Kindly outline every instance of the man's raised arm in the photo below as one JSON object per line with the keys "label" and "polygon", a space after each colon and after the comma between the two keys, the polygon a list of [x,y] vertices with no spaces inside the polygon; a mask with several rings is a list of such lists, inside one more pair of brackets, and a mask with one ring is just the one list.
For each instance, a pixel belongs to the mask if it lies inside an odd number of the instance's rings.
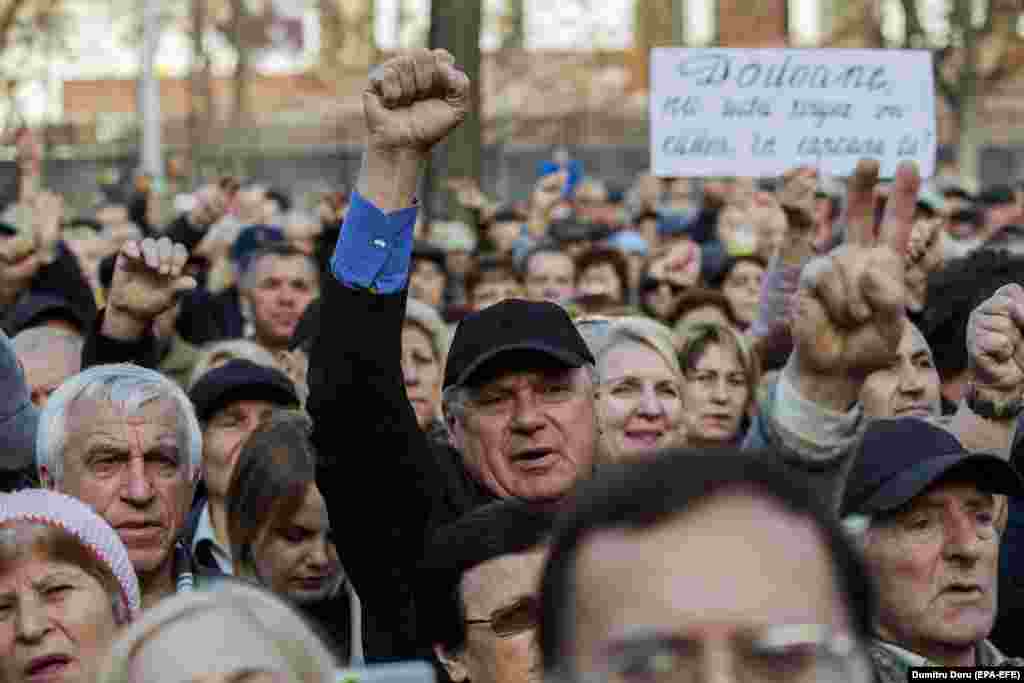
{"label": "man's raised arm", "polygon": [[432,147],[465,118],[470,83],[446,51],[417,50],[389,60],[371,74],[363,98],[368,135],[360,177],[331,262],[332,277],[323,282],[319,329],[313,340],[308,377],[310,391],[307,408],[314,421],[313,439],[320,457],[316,481],[325,498],[340,556],[353,585],[372,619],[373,629],[367,636],[367,654],[371,660],[411,658],[417,654],[411,607],[412,572],[420,552],[431,514],[443,498],[446,481],[405,393],[401,364],[401,333],[417,209],[415,196],[420,172]]}

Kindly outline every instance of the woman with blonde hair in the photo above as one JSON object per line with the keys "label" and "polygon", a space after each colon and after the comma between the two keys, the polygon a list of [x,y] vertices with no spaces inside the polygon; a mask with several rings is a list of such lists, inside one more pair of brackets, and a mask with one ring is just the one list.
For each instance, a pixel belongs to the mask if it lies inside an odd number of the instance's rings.
{"label": "woman with blonde hair", "polygon": [[620,460],[632,457],[649,450],[663,448],[678,442],[682,415],[681,388],[683,379],[673,345],[671,330],[650,318],[624,317],[610,322],[603,333],[589,341],[596,362],[597,410],[602,440],[602,454],[607,459]]}
{"label": "woman with blonde hair", "polygon": [[411,297],[407,302],[406,315],[402,330],[402,372],[407,396],[416,414],[420,428],[429,432],[443,429],[441,422],[441,386],[449,342],[448,330],[440,316],[433,308]]}
{"label": "woman with blonde hair", "polygon": [[753,406],[760,373],[758,360],[743,337],[731,327],[714,324],[697,324],[681,330],[679,360],[684,377],[682,399],[685,445],[692,447],[712,447],[738,443],[743,437],[749,413]]}
{"label": "woman with blonde hair", "polygon": [[248,683],[335,683],[337,664],[309,625],[283,602],[259,588],[224,578],[209,591],[181,594],[168,598],[150,609],[115,641],[101,668],[97,683],[127,683],[135,681],[150,683],[178,683],[182,681],[201,681],[205,683],[224,683],[244,680]]}

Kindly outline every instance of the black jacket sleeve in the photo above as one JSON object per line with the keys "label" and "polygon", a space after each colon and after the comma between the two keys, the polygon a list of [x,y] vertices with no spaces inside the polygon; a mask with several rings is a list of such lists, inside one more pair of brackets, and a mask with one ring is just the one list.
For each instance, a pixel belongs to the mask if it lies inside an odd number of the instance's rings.
{"label": "black jacket sleeve", "polygon": [[88,326],[97,318],[97,308],[92,289],[82,272],[77,260],[64,243],[60,242],[57,249],[57,256],[53,263],[41,267],[33,279],[31,285],[32,291],[53,293],[62,297],[82,316]]}
{"label": "black jacket sleeve", "polygon": [[159,361],[156,339],[149,331],[139,340],[130,342],[117,340],[104,336],[101,332],[105,311],[101,311],[97,317],[91,329],[86,336],[85,342],[82,353],[82,370],[95,365],[119,363],[131,363],[150,368],[156,368]]}
{"label": "black jacket sleeve", "polygon": [[327,505],[339,555],[374,627],[367,635],[367,657],[374,661],[405,659],[416,656],[411,580],[433,512],[441,502],[446,482],[405,393],[401,364],[401,331],[407,294],[377,295],[348,288],[331,276],[322,284],[321,326],[313,342],[308,378],[310,393],[306,407],[314,422],[313,438],[320,460],[316,481]]}

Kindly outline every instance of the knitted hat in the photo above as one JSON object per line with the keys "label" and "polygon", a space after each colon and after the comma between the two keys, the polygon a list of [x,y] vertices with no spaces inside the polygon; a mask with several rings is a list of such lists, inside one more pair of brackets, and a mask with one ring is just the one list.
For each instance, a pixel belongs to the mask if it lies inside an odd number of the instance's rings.
{"label": "knitted hat", "polygon": [[108,568],[120,585],[121,593],[116,616],[120,623],[131,621],[139,615],[141,604],[139,584],[126,548],[114,529],[90,507],[77,499],[51,491],[39,489],[27,489],[8,494],[0,494],[0,527],[12,522],[29,522],[54,526],[75,537],[98,559]]}

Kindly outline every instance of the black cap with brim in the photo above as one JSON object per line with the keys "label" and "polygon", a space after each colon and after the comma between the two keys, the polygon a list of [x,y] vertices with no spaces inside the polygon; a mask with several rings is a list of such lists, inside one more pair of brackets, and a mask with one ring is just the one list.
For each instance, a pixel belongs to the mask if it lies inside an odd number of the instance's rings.
{"label": "black cap with brim", "polygon": [[84,331],[88,326],[87,315],[80,311],[70,301],[59,295],[47,293],[39,293],[33,292],[21,297],[9,312],[4,322],[4,328],[11,336],[16,335],[23,330],[41,325],[49,321],[55,320],[66,321],[80,331]]}
{"label": "black cap with brim", "polygon": [[[594,362],[592,354],[565,310],[553,302],[508,299],[466,316],[458,325],[447,354],[442,388],[479,382],[480,369],[485,365],[493,366],[495,359],[500,358],[506,370],[524,370],[552,361],[562,366],[577,367]],[[527,354],[525,361],[507,358],[517,353]]]}
{"label": "black cap with brim", "polygon": [[885,483],[868,499],[861,503],[855,503],[844,514],[871,514],[896,510],[948,475],[962,472],[964,480],[974,482],[981,491],[1024,499],[1024,480],[1010,464],[997,456],[985,454],[970,454],[959,452],[927,459],[913,468],[903,471]]}
{"label": "black cap with brim", "polygon": [[[537,343],[522,343],[499,346],[481,355],[460,372],[451,383],[462,386],[476,384],[492,374],[488,369],[494,366],[500,355],[502,370],[523,369],[516,366],[535,367],[545,360],[554,361],[555,364],[569,368],[579,368],[593,360],[568,350],[556,348],[539,342]],[[518,353],[524,360],[517,362],[510,358]]]}

